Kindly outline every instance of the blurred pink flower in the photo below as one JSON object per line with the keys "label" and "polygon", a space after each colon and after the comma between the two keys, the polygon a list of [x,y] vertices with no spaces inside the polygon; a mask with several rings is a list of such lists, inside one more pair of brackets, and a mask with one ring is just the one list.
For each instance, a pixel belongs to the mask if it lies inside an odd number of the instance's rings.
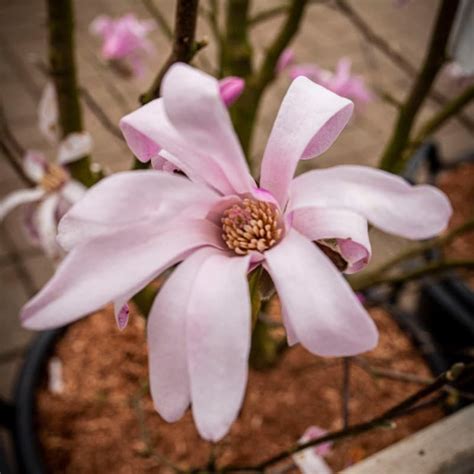
{"label": "blurred pink flower", "polygon": [[290,67],[289,72],[291,78],[294,79],[299,76],[304,76],[339,95],[354,101],[358,105],[362,105],[373,100],[374,96],[371,91],[367,88],[362,77],[351,75],[351,62],[349,58],[340,58],[335,73],[321,68],[314,64],[301,64]]}
{"label": "blurred pink flower", "polygon": [[282,53],[279,58],[276,67],[276,74],[279,74],[286,70],[289,67],[294,64],[295,59],[295,55],[293,50],[290,48],[286,48]]}
{"label": "blurred pink flower", "polygon": [[93,20],[90,26],[90,31],[94,34],[101,37],[103,42],[101,52],[103,59],[110,61],[115,64],[134,75],[138,76],[142,74],[144,69],[144,56],[151,54],[154,50],[152,43],[146,37],[155,27],[153,20],[138,20],[134,14],[130,13],[121,17],[114,19],[104,15],[99,16]]}
{"label": "blurred pink flower", "polygon": [[150,160],[156,150],[188,177],[152,170],[117,173],[99,182],[63,217],[59,227],[59,242],[70,251],[49,283],[22,309],[23,326],[35,330],[67,324],[114,301],[118,312],[133,295],[168,268],[182,262],[163,285],[150,312],[147,331],[151,390],[156,409],[169,422],[179,419],[191,403],[195,422],[202,437],[216,441],[224,436],[240,410],[246,386],[251,328],[251,312],[247,274],[261,264],[269,272],[283,305],[284,322],[290,345],[299,342],[312,353],[324,356],[349,356],[372,349],[379,339],[375,325],[339,271],[313,241],[333,246],[347,262],[347,274],[364,267],[370,256],[368,221],[385,231],[413,239],[431,238],[445,228],[452,210],[445,195],[431,185],[412,186],[398,176],[364,166],[342,166],[309,172],[293,178],[299,160],[319,156],[330,147],[351,117],[353,103],[302,77],[293,81],[281,105],[263,157],[259,186],[252,178],[215,78],[184,64],[173,64],[163,79],[162,96],[123,118],[120,124],[130,149],[140,160]]}
{"label": "blurred pink flower", "polygon": [[242,78],[234,76],[229,76],[224,78],[219,81],[220,94],[224,104],[228,107],[234,103],[238,99],[242,93],[245,87],[245,82]]}
{"label": "blurred pink flower", "polygon": [[[295,453],[292,457],[293,460],[303,474],[330,474],[333,472],[323,459],[323,457],[329,454],[332,446],[332,442],[327,442]],[[299,443],[302,444],[325,435],[328,431],[316,426],[310,426],[299,440]]]}
{"label": "blurred pink flower", "polygon": [[57,224],[66,211],[85,194],[86,188],[78,182],[70,178],[66,169],[61,166],[48,163],[44,155],[40,152],[30,150],[26,154],[23,161],[23,167],[25,174],[38,186],[28,189],[15,190],[0,201],[0,221],[13,209],[21,204],[30,204],[25,222],[28,231],[33,240],[37,242],[48,256],[52,258],[58,258],[62,252],[56,241],[57,229]]}
{"label": "blurred pink flower", "polygon": [[459,64],[455,62],[450,62],[446,67],[446,71],[455,84],[460,88],[466,87],[470,85],[470,84],[474,82],[474,74],[470,74],[463,70],[463,69]]}

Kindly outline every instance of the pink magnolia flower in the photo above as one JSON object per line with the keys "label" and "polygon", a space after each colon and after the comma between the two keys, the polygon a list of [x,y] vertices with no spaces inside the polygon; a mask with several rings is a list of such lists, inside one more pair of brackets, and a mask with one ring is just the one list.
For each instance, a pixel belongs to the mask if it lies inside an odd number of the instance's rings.
{"label": "pink magnolia flower", "polygon": [[139,20],[131,13],[115,19],[102,15],[94,19],[90,26],[90,31],[94,34],[101,37],[103,42],[101,53],[104,59],[111,62],[119,67],[119,70],[124,69],[124,72],[128,72],[138,76],[142,74],[144,69],[143,61],[145,56],[152,53],[154,49],[152,44],[146,37],[155,27],[153,20]]}
{"label": "pink magnolia flower", "polygon": [[301,64],[290,67],[289,72],[291,78],[294,79],[299,76],[304,76],[339,95],[352,100],[357,104],[361,105],[372,101],[374,97],[372,93],[366,86],[362,77],[351,75],[351,60],[348,58],[340,58],[335,73],[321,68],[314,64]]}
{"label": "pink magnolia flower", "polygon": [[444,229],[452,211],[448,199],[437,189],[428,185],[411,186],[400,177],[362,166],[342,166],[309,172],[293,179],[298,160],[318,156],[329,148],[351,117],[353,103],[302,77],[293,81],[283,101],[264,153],[259,184],[251,177],[216,79],[185,64],[174,64],[163,78],[162,96],[123,118],[120,125],[130,148],[140,160],[149,160],[156,150],[189,177],[153,170],[116,173],[96,184],[61,220],[58,240],[70,251],[49,283],[24,307],[21,316],[25,328],[42,329],[65,325],[113,301],[118,312],[129,298],[168,268],[182,262],[163,285],[150,312],[148,322],[150,384],[156,410],[169,422],[179,419],[191,403],[196,426],[204,439],[217,440],[224,436],[240,410],[246,386],[251,329],[251,313],[247,274],[261,264],[271,276],[282,302],[285,325],[290,345],[299,342],[312,353],[324,356],[349,356],[374,348],[378,337],[376,327],[342,275],[314,242],[334,247],[346,261],[347,274],[362,268],[371,257],[367,221],[388,232],[414,239],[431,237]]}
{"label": "pink magnolia flower", "polygon": [[[293,460],[303,474],[330,474],[333,472],[323,458],[330,453],[332,446],[332,442],[327,442],[316,446],[308,448],[302,451],[295,453],[292,457]],[[302,444],[325,435],[327,431],[317,426],[310,426],[304,433],[300,439],[298,443]]]}
{"label": "pink magnolia flower", "polygon": [[457,86],[461,88],[469,86],[470,84],[474,82],[474,73],[468,74],[459,64],[455,62],[450,62],[446,67],[446,72]]}
{"label": "pink magnolia flower", "polygon": [[[21,204],[29,204],[26,220],[27,229],[33,241],[37,242],[48,256],[52,258],[58,258],[61,254],[62,250],[56,242],[57,224],[66,211],[85,194],[86,188],[80,183],[71,179],[66,169],[62,166],[48,163],[44,155],[40,152],[30,150],[26,154],[23,161],[23,167],[25,174],[38,185],[33,188],[16,190],[0,201],[0,221],[13,209]],[[66,163],[71,158],[64,150],[61,163]]]}

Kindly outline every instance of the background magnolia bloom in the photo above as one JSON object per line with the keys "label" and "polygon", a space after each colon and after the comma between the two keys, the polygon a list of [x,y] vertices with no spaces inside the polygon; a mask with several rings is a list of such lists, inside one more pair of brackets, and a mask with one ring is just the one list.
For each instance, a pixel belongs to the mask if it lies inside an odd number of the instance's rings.
{"label": "background magnolia bloom", "polygon": [[341,58],[337,64],[335,72],[323,69],[314,64],[302,64],[290,66],[289,71],[289,76],[293,79],[299,76],[304,76],[334,92],[335,93],[354,101],[357,105],[362,105],[373,100],[374,96],[371,91],[367,88],[362,77],[351,74],[351,60],[348,58]]}
{"label": "background magnolia bloom", "polygon": [[52,144],[59,143],[60,133],[58,122],[59,113],[57,105],[57,97],[55,87],[53,82],[48,82],[44,88],[38,105],[38,127],[43,136]]}
{"label": "background magnolia bloom", "polygon": [[[23,161],[23,168],[25,173],[37,186],[30,189],[21,189],[13,192],[0,201],[0,221],[14,208],[23,204],[28,204],[25,222],[30,237],[39,244],[47,255],[51,258],[58,258],[63,251],[58,245],[56,239],[58,222],[67,210],[85,194],[86,188],[80,183],[70,178],[66,169],[59,165],[48,163],[45,157],[41,152],[33,151],[27,151]],[[66,152],[62,152],[66,162],[71,157]]]}
{"label": "background magnolia bloom", "polygon": [[102,47],[101,52],[103,59],[110,61],[119,66],[129,68],[129,72],[135,75],[142,75],[144,68],[144,56],[153,53],[154,49],[152,44],[146,37],[155,27],[154,20],[138,20],[134,14],[130,13],[116,19],[103,15],[99,16],[93,20],[90,26],[90,31],[102,39]]}
{"label": "background magnolia bloom", "polygon": [[121,119],[121,128],[133,153],[145,162],[157,151],[187,176],[152,170],[117,173],[96,184],[60,221],[59,240],[69,252],[48,284],[22,309],[23,326],[39,330],[69,323],[113,301],[118,315],[130,297],[168,268],[182,262],[162,286],[148,317],[150,385],[155,407],[168,422],[178,420],[190,405],[200,435],[215,442],[224,436],[240,410],[246,386],[251,333],[251,309],[247,275],[261,264],[272,278],[283,306],[283,319],[290,345],[299,342],[312,353],[324,356],[348,356],[372,349],[379,339],[375,325],[344,278],[315,242],[332,247],[346,263],[344,271],[350,273],[364,268],[370,257],[368,221],[384,231],[414,239],[428,238],[444,230],[452,210],[446,196],[431,185],[411,186],[400,177],[362,166],[342,166],[309,172],[293,179],[298,161],[322,155],[331,145],[350,119],[353,103],[301,76],[293,81],[281,105],[263,156],[259,186],[252,178],[220,92],[218,80],[185,64],[173,64],[163,79],[161,97]]}
{"label": "background magnolia bloom", "polygon": [[281,54],[279,58],[277,63],[275,72],[278,74],[282,73],[284,71],[293,64],[295,60],[295,56],[294,51],[290,48],[286,48]]}
{"label": "background magnolia bloom", "polygon": [[[323,458],[331,452],[332,442],[328,442],[317,446],[308,448],[293,454],[292,458],[295,463],[303,474],[331,474],[333,471],[327,464]],[[310,426],[299,440],[299,443],[302,444],[325,435],[327,431],[316,426]]]}

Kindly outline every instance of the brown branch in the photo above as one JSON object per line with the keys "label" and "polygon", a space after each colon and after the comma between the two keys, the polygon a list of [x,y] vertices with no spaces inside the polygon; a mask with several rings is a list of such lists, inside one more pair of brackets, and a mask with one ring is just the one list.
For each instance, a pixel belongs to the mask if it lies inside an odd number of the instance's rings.
{"label": "brown branch", "polygon": [[140,96],[140,103],[145,104],[158,97],[159,97],[161,84],[163,77],[171,65],[177,62],[183,62],[188,63],[196,52],[195,43],[195,34],[199,0],[177,0],[175,20],[175,31],[171,53],[155,79],[149,90]]}
{"label": "brown branch", "polygon": [[[344,0],[336,0],[337,7],[370,44],[374,46],[394,63],[400,69],[412,78],[416,78],[418,73],[417,68],[414,66],[381,35],[376,32],[363,18],[355,9]],[[431,99],[440,106],[444,106],[449,100],[445,95],[438,91],[432,90],[429,94]],[[470,131],[474,130],[474,122],[466,115],[461,114],[456,117],[463,126]]]}
{"label": "brown branch", "polygon": [[432,383],[421,389],[387,411],[367,422],[354,425],[348,428],[330,433],[302,444],[297,443],[290,447],[254,466],[231,466],[225,467],[219,472],[263,472],[269,467],[280,462],[298,452],[330,441],[334,441],[363,433],[379,427],[388,426],[392,425],[394,419],[443,401],[446,396],[441,396],[425,402],[422,401],[448,384],[462,383],[462,380],[472,376],[474,367],[471,365],[466,366],[461,363],[452,365],[451,369],[437,377]]}
{"label": "brown branch", "polygon": [[[74,21],[73,8],[71,0],[47,0],[49,44],[49,53],[50,71],[56,91],[59,111],[59,122],[63,138],[71,133],[83,131],[82,114],[78,94],[78,88],[76,76],[76,67],[74,55]],[[90,168],[90,157],[86,156],[81,159],[69,164],[68,167],[73,177],[88,186],[92,185],[96,180]]]}
{"label": "brown branch", "polygon": [[399,111],[398,118],[394,131],[387,145],[380,161],[380,167],[385,170],[399,173],[404,167],[403,153],[407,145],[414,122],[419,111],[430,91],[437,75],[446,60],[447,54],[446,50],[449,37],[460,0],[442,0],[437,16],[427,53],[420,71],[413,85],[408,97]]}

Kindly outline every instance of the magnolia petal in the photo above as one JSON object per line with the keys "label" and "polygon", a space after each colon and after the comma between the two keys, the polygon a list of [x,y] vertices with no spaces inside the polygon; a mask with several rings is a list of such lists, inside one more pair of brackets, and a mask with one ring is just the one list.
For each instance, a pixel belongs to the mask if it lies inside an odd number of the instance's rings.
{"label": "magnolia petal", "polygon": [[56,240],[57,232],[57,228],[56,211],[60,197],[57,193],[53,193],[46,196],[46,198],[41,202],[39,204],[35,214],[36,223],[37,223],[36,227],[38,234],[40,244],[45,253],[51,258],[57,257],[61,250]]}
{"label": "magnolia petal", "polygon": [[338,96],[304,77],[298,77],[292,83],[282,103],[274,125],[263,157],[261,173],[261,186],[273,194],[283,208],[286,203],[289,189],[299,159],[308,159],[320,155],[330,147],[347,123],[352,113],[353,105],[349,100]]}
{"label": "magnolia petal", "polygon": [[[211,158],[215,164],[219,165],[236,193],[248,192],[255,187],[255,183],[250,174],[238,139],[231,122],[229,114],[221,98],[219,83],[215,78],[183,63],[175,63],[164,76],[161,91],[167,116],[181,136],[186,139],[189,145],[201,155],[205,155]],[[185,157],[177,155],[183,162]],[[169,152],[173,151],[164,146]]]}
{"label": "magnolia petal", "polygon": [[27,150],[22,162],[22,166],[23,170],[29,179],[36,183],[40,183],[44,176],[47,166],[47,162],[46,158],[43,153],[38,151],[32,150]]}
{"label": "magnolia petal", "polygon": [[159,234],[151,224],[143,224],[118,230],[113,234],[101,236],[74,248],[61,263],[53,277],[34,298],[27,303],[22,311],[21,318],[24,326],[31,329],[47,329],[67,324],[129,294],[130,290],[145,285],[156,276],[185,257],[196,248],[208,245],[220,245],[221,240],[216,226],[205,220],[183,220],[173,224],[171,230]]}
{"label": "magnolia petal", "polygon": [[0,220],[2,220],[11,210],[20,205],[40,200],[44,196],[45,192],[43,189],[38,187],[39,188],[27,189],[21,189],[13,192],[8,195],[0,201]]}
{"label": "magnolia petal", "polygon": [[280,243],[265,253],[267,267],[298,340],[313,354],[325,356],[348,356],[371,350],[377,343],[377,330],[373,322],[345,280],[326,256],[309,240],[292,228]]}
{"label": "magnolia petal", "polygon": [[59,124],[58,126],[59,113],[57,103],[57,96],[54,84],[51,80],[50,82],[48,82],[43,90],[38,107],[37,114],[38,112],[38,128],[43,135],[50,143],[55,144],[59,141]]}
{"label": "magnolia petal", "polygon": [[292,455],[293,460],[300,470],[301,474],[333,474],[332,470],[323,458],[323,457],[317,454],[312,448],[309,448],[298,452]]}
{"label": "magnolia petal", "polygon": [[151,392],[155,408],[166,421],[173,422],[181,418],[190,403],[189,374],[187,364],[186,335],[186,321],[190,295],[197,275],[203,262],[207,259],[212,250],[207,248],[197,250],[181,264],[166,281],[155,300],[148,318],[147,336],[149,351],[149,371]]}
{"label": "magnolia petal", "polygon": [[237,416],[243,400],[247,378],[251,328],[250,301],[247,278],[250,256],[240,257],[231,257],[225,253],[216,253],[208,258],[201,266],[188,302],[187,341],[188,368],[190,376],[193,416],[200,435],[207,440],[218,441],[228,432],[230,426]]}
{"label": "magnolia petal", "polygon": [[92,136],[87,132],[76,132],[68,135],[63,139],[59,145],[57,159],[58,163],[64,165],[73,162],[90,154],[92,150]]}
{"label": "magnolia petal", "polygon": [[116,173],[102,180],[90,189],[64,217],[60,222],[58,239],[62,247],[68,250],[81,243],[97,236],[114,232],[121,228],[161,218],[172,218],[185,209],[189,210],[189,215],[196,218],[204,217],[215,202],[219,200],[220,196],[207,187],[192,182],[184,177],[160,171],[135,171]]}
{"label": "magnolia petal", "polygon": [[74,180],[70,180],[61,188],[60,193],[70,204],[74,204],[84,197],[88,189],[81,183]]}
{"label": "magnolia petal", "polygon": [[109,16],[105,15],[99,15],[92,21],[89,27],[90,33],[96,35],[100,36],[104,36],[110,32],[113,24],[113,20]]}
{"label": "magnolia petal", "polygon": [[353,273],[360,270],[367,265],[371,255],[371,247],[368,232],[368,224],[366,219],[359,214],[345,209],[309,207],[306,207],[297,209],[291,213],[291,225],[299,232],[308,238],[313,241],[320,241],[336,239],[336,243],[339,251],[348,264],[345,273]]}
{"label": "magnolia petal", "polygon": [[123,303],[122,299],[114,302],[114,313],[118,329],[123,331],[128,324],[130,310],[127,302]]}
{"label": "magnolia petal", "polygon": [[214,159],[191,146],[186,137],[182,136],[171,123],[165,111],[163,99],[156,99],[124,117],[120,120],[120,127],[130,149],[140,161],[147,162],[159,153],[167,159],[162,153],[164,149],[173,157],[171,161],[193,181],[206,183],[223,194],[228,194],[234,191],[231,185],[220,166]]}
{"label": "magnolia petal", "polygon": [[285,48],[279,57],[277,63],[275,70],[275,73],[278,74],[282,73],[284,71],[295,62],[295,54],[293,50],[294,49],[287,47],[289,48]]}
{"label": "magnolia petal", "polygon": [[427,185],[413,186],[400,177],[377,169],[361,166],[349,165],[351,166],[339,166],[322,170],[314,170],[298,176],[291,185],[289,210],[312,206],[323,207],[333,207],[351,210],[363,215],[367,220],[385,232],[411,239],[422,239],[434,236],[445,229],[453,211],[446,195],[435,187]]}

